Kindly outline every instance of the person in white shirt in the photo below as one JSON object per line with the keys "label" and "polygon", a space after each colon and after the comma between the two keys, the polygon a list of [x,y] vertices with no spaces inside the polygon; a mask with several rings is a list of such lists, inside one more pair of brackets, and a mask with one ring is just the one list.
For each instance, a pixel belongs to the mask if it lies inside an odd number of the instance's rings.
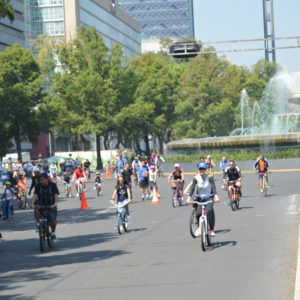
{"label": "person in white shirt", "polygon": [[[157,166],[154,165],[150,166],[149,173],[149,186],[151,194],[151,197],[153,197],[153,191],[155,185],[157,192],[158,194],[157,181],[157,172],[156,167]],[[159,197],[160,197],[159,193],[158,196]]]}

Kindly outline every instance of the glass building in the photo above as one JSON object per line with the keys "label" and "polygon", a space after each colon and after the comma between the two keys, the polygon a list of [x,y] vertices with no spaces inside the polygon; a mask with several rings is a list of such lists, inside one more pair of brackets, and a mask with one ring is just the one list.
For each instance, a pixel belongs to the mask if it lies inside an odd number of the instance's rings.
{"label": "glass building", "polygon": [[24,13],[24,9],[23,0],[13,0],[9,3],[14,7],[15,12],[14,15],[15,19],[12,23],[7,17],[5,18],[0,18],[0,51],[4,51],[5,47],[18,43],[24,47],[26,46],[25,36],[24,32],[25,28]]}
{"label": "glass building", "polygon": [[133,18],[139,22],[141,26],[141,36],[142,40],[149,39],[158,39],[162,37],[170,38],[179,40],[185,38],[194,38],[194,28],[193,5],[193,0],[118,0],[117,2],[120,7]]}
{"label": "glass building", "polygon": [[26,29],[28,44],[34,39],[41,35],[47,35],[59,38],[65,38],[69,40],[75,37],[82,25],[89,26],[94,26],[103,37],[106,44],[109,48],[116,43],[121,45],[125,56],[134,56],[139,54],[141,50],[140,25],[119,8],[110,0],[26,0]]}

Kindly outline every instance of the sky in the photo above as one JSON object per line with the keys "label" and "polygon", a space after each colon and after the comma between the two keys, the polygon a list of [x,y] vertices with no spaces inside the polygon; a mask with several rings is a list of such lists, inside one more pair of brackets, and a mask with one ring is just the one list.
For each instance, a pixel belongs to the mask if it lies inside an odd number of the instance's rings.
{"label": "sky", "polygon": [[[250,39],[264,38],[263,17],[263,0],[194,0],[195,35],[197,40],[205,42]],[[300,36],[300,0],[273,0],[274,8],[275,37]],[[285,69],[290,72],[300,71],[300,48],[291,49],[276,50],[276,61]],[[257,61],[265,56],[264,51],[253,51],[249,52],[225,53],[226,57],[234,64],[250,66],[256,63]],[[225,44],[213,45],[219,50],[235,49],[260,48],[264,46],[263,41],[251,43]],[[276,41],[276,46],[287,46],[300,44],[300,38],[297,44],[297,40],[281,41]]]}

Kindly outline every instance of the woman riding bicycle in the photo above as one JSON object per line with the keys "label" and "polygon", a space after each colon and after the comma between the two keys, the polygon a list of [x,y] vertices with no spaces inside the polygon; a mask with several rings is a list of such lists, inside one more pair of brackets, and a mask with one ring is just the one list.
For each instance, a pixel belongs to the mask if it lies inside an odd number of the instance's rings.
{"label": "woman riding bicycle", "polygon": [[183,200],[183,196],[184,180],[184,173],[183,169],[181,169],[179,164],[177,162],[174,166],[174,171],[173,169],[167,180],[169,183],[171,179],[171,177],[174,181],[178,181],[178,188],[180,199],[180,204]]}
{"label": "woman riding bicycle", "polygon": [[[191,203],[193,194],[196,202],[207,202],[209,199],[214,201],[210,203],[206,204],[207,218],[210,230],[210,235],[215,236],[214,228],[215,224],[215,215],[213,207],[214,202],[219,202],[219,197],[217,193],[215,183],[213,177],[207,176],[207,164],[203,162],[197,164],[198,171],[198,175],[195,176],[190,190],[188,199],[187,200],[187,204]],[[198,221],[202,213],[202,207],[196,203],[196,213]],[[201,229],[198,227],[196,234],[200,235],[199,234]]]}

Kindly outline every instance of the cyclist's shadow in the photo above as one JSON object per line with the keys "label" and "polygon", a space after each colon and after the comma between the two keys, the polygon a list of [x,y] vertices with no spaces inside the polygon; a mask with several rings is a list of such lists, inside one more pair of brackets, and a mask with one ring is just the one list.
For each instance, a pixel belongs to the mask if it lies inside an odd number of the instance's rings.
{"label": "cyclist's shadow", "polygon": [[238,241],[220,241],[222,242],[215,241],[217,242],[212,242],[210,249],[211,250],[226,246],[230,245],[231,246],[236,246],[237,242]]}

